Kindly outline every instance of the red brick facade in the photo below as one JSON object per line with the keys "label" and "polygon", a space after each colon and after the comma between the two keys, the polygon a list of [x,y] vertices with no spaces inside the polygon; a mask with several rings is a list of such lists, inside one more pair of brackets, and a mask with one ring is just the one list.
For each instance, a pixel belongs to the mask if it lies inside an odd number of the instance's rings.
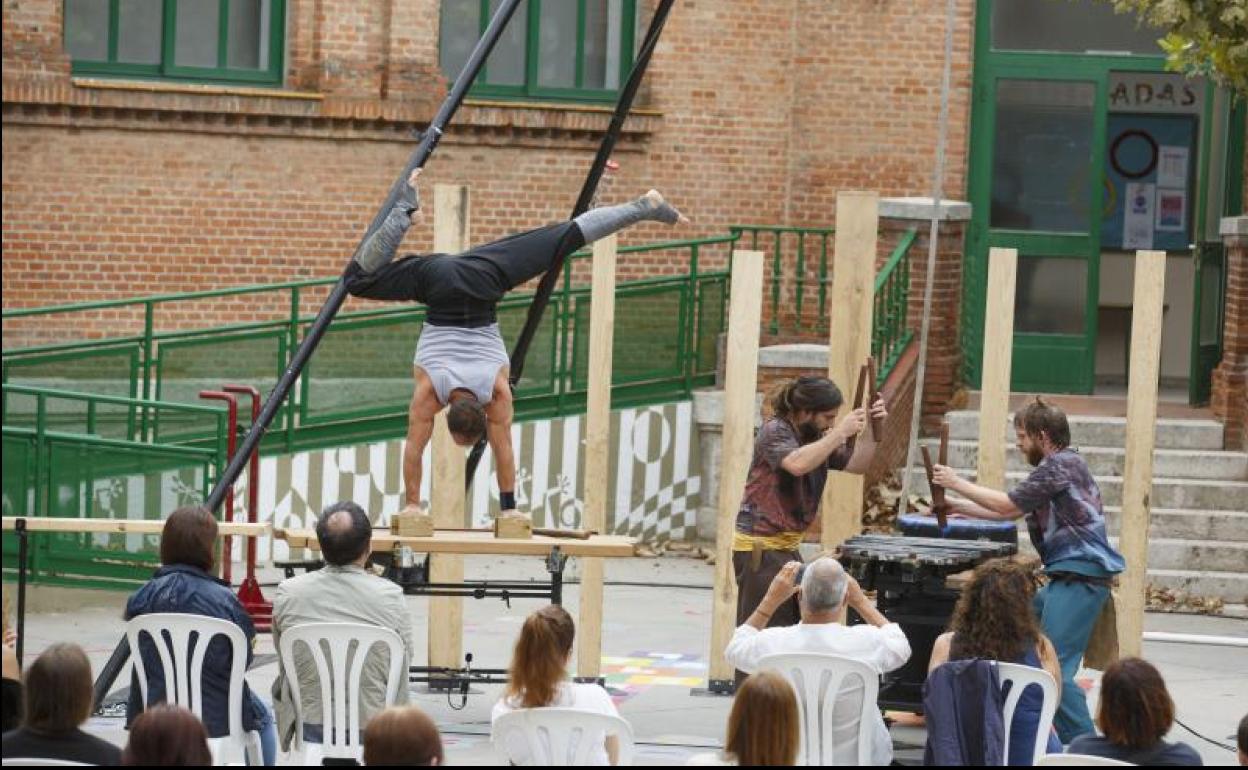
{"label": "red brick facade", "polygon": [[1213,373],[1212,390],[1212,407],[1216,416],[1225,422],[1224,442],[1227,449],[1248,449],[1248,218],[1240,217],[1234,220],[1224,220],[1234,231],[1224,236],[1227,266],[1223,332],[1223,358]]}
{"label": "red brick facade", "polygon": [[[339,271],[413,144],[409,131],[431,118],[446,91],[438,66],[438,0],[399,3],[288,0],[284,91],[71,78],[62,40],[61,1],[34,0],[6,8],[3,23],[3,286],[6,308],[334,275]],[[730,222],[831,225],[836,191],[868,187],[884,195],[915,194],[928,189],[935,141],[943,3],[926,0],[893,9],[861,0],[844,3],[684,0],[675,8],[617,155],[622,167],[605,194],[617,199],[657,185],[695,219],[685,236],[722,235]],[[484,239],[567,215],[608,118],[608,109],[569,104],[475,103],[465,104],[428,168],[425,181],[467,183],[473,188],[473,238]],[[947,189],[961,190],[967,133],[972,2],[960,0]],[[683,270],[683,254],[623,263],[625,278]],[[628,233],[626,242],[645,242],[672,234],[650,225]],[[205,306],[205,315],[246,316],[257,309]],[[432,242],[429,219],[408,241],[417,250]]]}

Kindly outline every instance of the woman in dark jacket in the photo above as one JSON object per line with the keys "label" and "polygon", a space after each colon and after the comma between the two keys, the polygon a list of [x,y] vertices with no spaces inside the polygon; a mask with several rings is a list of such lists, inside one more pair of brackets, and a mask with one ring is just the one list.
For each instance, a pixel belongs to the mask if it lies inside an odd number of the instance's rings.
{"label": "woman in dark jacket", "polygon": [[[144,614],[167,613],[197,614],[233,622],[243,630],[249,642],[247,665],[251,663],[255,637],[253,622],[228,586],[213,575],[218,525],[210,512],[203,507],[184,507],[173,512],[164,524],[160,546],[161,566],[150,581],[129,599],[125,614],[126,621]],[[227,639],[217,636],[210,644],[203,666],[203,721],[209,736],[214,738],[229,734],[229,721],[227,713],[231,647]],[[272,711],[244,684],[242,724],[245,730],[260,732],[264,765],[274,765],[276,750],[276,730]],[[148,680],[148,704],[166,701],[163,671],[156,648],[145,635],[140,643]],[[142,713],[144,706],[136,672],[132,677],[127,717],[127,727]]]}

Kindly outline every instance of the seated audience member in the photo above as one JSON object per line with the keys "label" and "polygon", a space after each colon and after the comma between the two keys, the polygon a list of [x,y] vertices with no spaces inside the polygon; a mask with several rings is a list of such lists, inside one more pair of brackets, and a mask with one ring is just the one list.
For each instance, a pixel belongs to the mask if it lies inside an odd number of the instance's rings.
{"label": "seated audience member", "polygon": [[[160,543],[161,566],[150,580],[128,600],[125,615],[127,620],[144,615],[162,613],[196,614],[228,621],[238,626],[245,634],[249,643],[247,665],[251,664],[256,635],[252,620],[228,585],[215,576],[215,553],[218,535],[218,522],[207,509],[199,506],[189,506],[174,510],[163,526]],[[226,638],[218,636],[210,643],[202,673],[204,727],[211,738],[229,735],[228,703],[232,646]],[[276,750],[276,734],[273,714],[245,682],[242,704],[243,730],[260,732],[264,765],[274,765]],[[145,635],[140,640],[148,683],[148,705],[166,701],[166,685],[158,651],[150,638]],[[132,725],[145,708],[135,671],[132,675],[127,712],[127,726]]]}
{"label": "seated audience member", "polygon": [[22,710],[22,693],[20,665],[16,653],[16,634],[5,626],[3,642],[0,646],[0,655],[2,655],[2,680],[0,680],[0,695],[3,699],[0,703],[0,734],[15,729],[21,724]]}
{"label": "seated audience member", "polygon": [[212,766],[213,762],[206,730],[200,720],[190,710],[171,704],[164,703],[154,705],[145,711],[130,725],[128,743],[122,754],[122,765],[170,767],[183,766]]}
{"label": "seated audience member", "polygon": [[1244,715],[1246,716],[1240,721],[1237,732],[1237,743],[1239,763],[1242,766],[1248,766],[1248,715]]}
{"label": "seated audience member", "polygon": [[[315,529],[325,567],[280,582],[273,601],[273,644],[279,649],[281,634],[292,627],[314,623],[353,623],[384,627],[398,633],[405,647],[401,670],[407,672],[413,649],[410,618],[401,587],[365,569],[371,552],[372,527],[368,516],[359,505],[348,501],[329,506],[318,519]],[[295,651],[304,719],[304,742],[323,742],[323,721],[318,673],[314,659],[298,646]],[[388,653],[376,646],[364,665],[360,686],[361,725],[367,726],[368,719],[384,710],[389,671]],[[279,672],[272,691],[282,749],[288,751],[295,733],[295,712],[288,677],[292,675],[279,660]],[[404,705],[410,700],[405,680],[397,692],[395,705]]]}
{"label": "seated audience member", "polygon": [[[1062,680],[1060,666],[1053,646],[1041,631],[1032,606],[1035,589],[1031,574],[1023,567],[1007,559],[988,561],[976,568],[969,584],[964,588],[953,613],[949,631],[935,640],[929,667],[930,671],[948,661],[976,658],[1021,664],[1047,671],[1060,689]],[[1010,756],[1007,763],[1013,766],[1031,766],[1033,759],[1034,741],[1042,703],[1042,694],[1037,686],[1032,686],[1023,693],[1016,708],[1010,730]],[[1061,753],[1063,746],[1050,728],[1047,753]]]}
{"label": "seated audience member", "polygon": [[375,716],[369,723],[365,731],[363,760],[365,765],[398,765],[439,766],[444,763],[444,753],[440,734],[432,719],[416,706],[390,708]]}
{"label": "seated audience member", "polygon": [[1099,707],[1096,720],[1101,735],[1089,734],[1077,737],[1068,747],[1068,753],[1100,756],[1140,765],[1167,766],[1199,766],[1203,764],[1201,756],[1186,743],[1167,743],[1162,739],[1171,729],[1174,719],[1174,703],[1158,670],[1151,664],[1141,658],[1124,658],[1110,665],[1102,675]]}
{"label": "seated audience member", "polygon": [[[845,573],[839,562],[829,557],[821,557],[807,565],[799,588],[795,581],[800,562],[790,562],[777,573],[761,603],[744,624],[737,628],[725,651],[726,661],[747,674],[757,671],[760,659],[767,655],[783,653],[824,653],[850,658],[867,664],[882,674],[902,667],[911,655],[910,646],[900,627],[888,621],[866,597],[856,581]],[[833,731],[836,748],[836,764],[856,765],[859,718],[863,689],[861,683],[851,677],[837,698],[846,706],[836,710]],[[872,765],[888,765],[892,758],[892,745],[887,728],[877,711],[874,720],[871,751]],[[765,628],[771,614],[796,593],[798,594],[801,623],[792,626]],[[856,611],[865,622],[850,627],[836,621],[846,606]]]}
{"label": "seated audience member", "polygon": [[[549,605],[529,615],[524,624],[515,647],[509,673],[509,680],[502,697],[493,707],[490,721],[495,722],[502,716],[514,710],[547,707],[575,708],[618,717],[616,707],[605,689],[595,684],[567,682],[567,667],[573,647],[575,628],[572,618],[560,605]],[[600,733],[590,739],[594,746],[590,755],[590,764],[598,766],[614,765],[618,760],[619,745],[617,736]],[[513,764],[524,764],[528,761],[527,746],[507,745],[507,753]]]}
{"label": "seated audience member", "polygon": [[50,646],[29,666],[24,679],[25,708],[22,727],[4,734],[1,740],[3,758],[33,758],[50,759],[96,765],[118,765],[121,758],[120,749],[108,742],[83,731],[81,727],[91,715],[94,695],[92,670],[85,653],[78,645],[61,643]]}
{"label": "seated audience member", "polygon": [[794,766],[798,759],[800,739],[800,719],[796,694],[787,679],[777,671],[765,670],[749,675],[737,689],[728,720],[725,748],[722,754],[699,754],[686,763],[693,766],[733,765],[748,766]]}

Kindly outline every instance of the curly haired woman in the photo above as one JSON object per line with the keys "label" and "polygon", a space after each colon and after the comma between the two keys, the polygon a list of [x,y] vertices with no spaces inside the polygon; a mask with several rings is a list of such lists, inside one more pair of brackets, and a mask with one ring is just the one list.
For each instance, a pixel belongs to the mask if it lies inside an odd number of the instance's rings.
{"label": "curly haired woman", "polygon": [[[936,638],[929,665],[929,671],[951,660],[976,658],[1014,663],[1045,669],[1061,688],[1061,670],[1054,647],[1041,631],[1031,603],[1036,589],[1030,571],[1013,561],[1000,559],[987,562],[975,569],[954,610],[949,631]],[[1010,729],[1010,753],[1008,764],[1014,766],[1032,765],[1032,748],[1039,718],[1042,697],[1037,688],[1031,687],[1019,700]],[[1062,745],[1051,731],[1048,742],[1048,753],[1061,753]]]}

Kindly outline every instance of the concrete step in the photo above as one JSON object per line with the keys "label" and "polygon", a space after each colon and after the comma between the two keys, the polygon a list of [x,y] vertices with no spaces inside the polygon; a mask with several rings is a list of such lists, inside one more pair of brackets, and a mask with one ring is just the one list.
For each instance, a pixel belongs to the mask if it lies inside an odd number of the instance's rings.
{"label": "concrete step", "polygon": [[[1248,481],[1240,481],[1154,477],[1152,493],[1152,503],[1155,508],[1176,509],[1228,511],[1244,510],[1248,503]],[[1108,506],[1120,506],[1122,499],[1122,476],[1097,476],[1096,480],[1101,490],[1103,505]],[[921,467],[914,470],[914,489],[925,495],[928,489],[924,471]],[[1023,471],[1006,471],[1006,490],[1012,488],[1025,478],[1027,473]],[[974,470],[958,469],[959,475],[972,480],[977,476]]]}
{"label": "concrete step", "polygon": [[[1213,541],[1232,543],[1248,543],[1248,511],[1213,511],[1170,509],[1152,509],[1150,524],[1150,537]],[[1121,507],[1109,506],[1105,510],[1110,534],[1117,535],[1120,529]],[[1243,565],[1246,570],[1248,565]]]}
{"label": "concrete step", "polygon": [[1147,575],[1148,582],[1158,586],[1184,591],[1196,595],[1222,598],[1227,604],[1241,604],[1248,603],[1248,573],[1179,569],[1149,569]]}
{"label": "concrete step", "polygon": [[[1248,452],[1177,449],[1159,449],[1154,452],[1154,476],[1161,477],[1196,479],[1248,480]],[[1087,462],[1094,476],[1122,476],[1125,460],[1125,450],[1121,448],[1083,446],[1078,450]],[[978,465],[978,439],[951,439],[949,443],[949,458],[951,466],[970,468]],[[1007,455],[1007,471],[1028,471],[1030,466],[1011,440]],[[925,438],[922,442],[935,454],[939,441]]]}
{"label": "concrete step", "polygon": [[[1184,570],[1199,565],[1201,571],[1224,572],[1248,575],[1248,543],[1235,543],[1201,540],[1159,538],[1149,539],[1148,564],[1150,573],[1155,570]],[[1111,537],[1111,543],[1118,548],[1118,537]]]}
{"label": "concrete step", "polygon": [[[1167,418],[1156,420],[1156,447],[1162,449],[1221,450],[1223,446],[1223,426],[1215,420]],[[1077,447],[1125,447],[1125,418],[1070,415],[1069,419],[1073,445]],[[950,426],[950,439],[978,441],[978,411],[962,410],[947,413],[946,419]],[[1008,421],[1002,427],[1012,446],[1014,440],[1013,421]]]}

